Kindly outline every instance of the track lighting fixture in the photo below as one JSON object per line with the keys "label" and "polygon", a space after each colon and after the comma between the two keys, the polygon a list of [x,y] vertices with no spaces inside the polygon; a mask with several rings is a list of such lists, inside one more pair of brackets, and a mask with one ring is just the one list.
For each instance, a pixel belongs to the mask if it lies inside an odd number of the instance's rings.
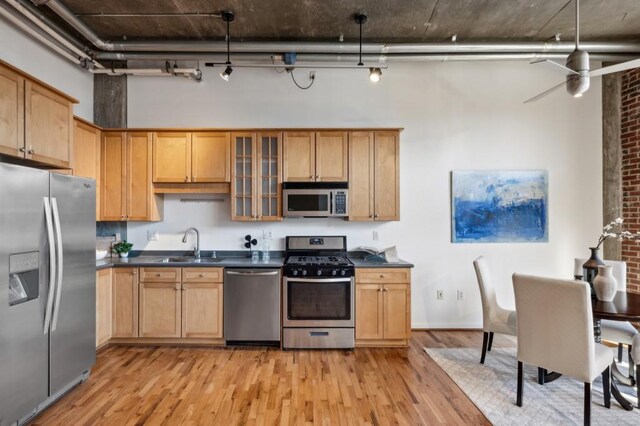
{"label": "track lighting fixture", "polygon": [[370,68],[370,70],[369,77],[371,82],[376,83],[380,81],[382,72],[380,68],[374,67],[375,68]]}
{"label": "track lighting fixture", "polygon": [[233,68],[231,66],[227,66],[225,70],[219,74],[221,78],[225,80],[225,81],[229,81],[229,78],[232,72],[233,72]]}
{"label": "track lighting fixture", "polygon": [[226,81],[229,81],[230,76],[233,70],[231,66],[230,55],[230,24],[234,19],[235,17],[232,11],[224,11],[220,14],[222,19],[227,25],[226,37],[227,45],[227,55],[226,68],[224,72],[220,73],[220,77]]}

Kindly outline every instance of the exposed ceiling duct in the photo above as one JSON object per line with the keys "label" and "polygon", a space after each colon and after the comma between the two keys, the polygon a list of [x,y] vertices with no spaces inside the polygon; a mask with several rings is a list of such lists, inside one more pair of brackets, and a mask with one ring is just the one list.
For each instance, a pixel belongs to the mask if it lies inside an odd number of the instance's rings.
{"label": "exposed ceiling duct", "polygon": [[[225,41],[184,41],[176,40],[154,41],[109,41],[103,39],[77,16],[58,0],[6,0],[14,9],[9,14],[10,7],[3,5],[2,15],[60,54],[87,67],[103,68],[99,61],[195,61],[219,61],[224,58],[227,46]],[[563,59],[574,50],[573,43],[556,41],[544,42],[474,42],[468,43],[452,41],[441,43],[362,43],[363,59],[373,66],[392,62],[510,60]],[[234,62],[248,64],[276,64],[285,52],[297,53],[297,65],[325,63],[344,64],[358,61],[359,43],[332,42],[234,42]],[[592,59],[604,61],[624,61],[640,57],[640,42],[584,42],[580,45],[590,52]],[[37,7],[47,7],[87,40],[91,45],[87,46],[81,41],[76,39],[40,11]],[[28,29],[23,18],[18,24],[17,14],[31,22]],[[164,74],[164,67],[158,67],[158,73]]]}

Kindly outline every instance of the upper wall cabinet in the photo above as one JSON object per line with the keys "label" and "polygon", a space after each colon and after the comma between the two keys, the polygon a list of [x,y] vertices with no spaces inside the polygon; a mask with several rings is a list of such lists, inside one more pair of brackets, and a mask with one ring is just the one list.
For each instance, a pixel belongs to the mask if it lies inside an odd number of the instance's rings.
{"label": "upper wall cabinet", "polygon": [[217,183],[230,181],[230,134],[226,132],[199,132],[195,133],[175,132],[160,132],[154,133],[153,148],[153,183]]}
{"label": "upper wall cabinet", "polygon": [[282,138],[280,132],[264,132],[260,133],[244,132],[234,132],[232,136],[232,157],[233,161],[231,193],[232,201],[232,220],[241,221],[273,221],[282,220],[281,204],[281,191],[282,173],[281,169],[282,147]]}
{"label": "upper wall cabinet", "polygon": [[0,66],[0,153],[18,157],[24,157],[26,152],[25,148],[24,133],[24,93],[25,79],[18,73],[7,68]]}
{"label": "upper wall cabinet", "polygon": [[151,179],[151,162],[152,134],[148,132],[104,132],[102,146],[101,209],[101,220],[110,221],[161,221],[162,202],[159,196],[154,194]]}
{"label": "upper wall cabinet", "polygon": [[0,153],[35,161],[58,168],[70,168],[73,140],[73,105],[76,101],[51,88],[0,62]]}
{"label": "upper wall cabinet", "polygon": [[369,221],[373,220],[386,221],[396,221],[400,219],[399,189],[399,137],[397,131],[354,131],[349,133],[349,220],[360,221]]}
{"label": "upper wall cabinet", "polygon": [[100,220],[100,162],[101,140],[101,132],[99,128],[84,122],[78,119],[74,119],[74,136],[72,169],[75,176],[79,176],[96,180],[96,220]]}
{"label": "upper wall cabinet", "polygon": [[339,182],[348,180],[348,133],[341,131],[320,131],[318,132],[285,132],[283,138],[283,181],[288,182]]}

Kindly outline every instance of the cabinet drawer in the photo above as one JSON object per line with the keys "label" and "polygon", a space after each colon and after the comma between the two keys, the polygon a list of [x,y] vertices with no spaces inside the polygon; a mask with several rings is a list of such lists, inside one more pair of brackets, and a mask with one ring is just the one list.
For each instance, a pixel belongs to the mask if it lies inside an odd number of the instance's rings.
{"label": "cabinet drawer", "polygon": [[356,283],[410,283],[410,268],[356,268]]}
{"label": "cabinet drawer", "polygon": [[156,267],[148,267],[144,268],[140,268],[140,282],[170,282],[177,283],[181,282],[181,268]]}
{"label": "cabinet drawer", "polygon": [[182,281],[186,283],[193,282],[204,282],[219,283],[223,282],[223,268],[215,268],[196,267],[192,268],[182,268]]}

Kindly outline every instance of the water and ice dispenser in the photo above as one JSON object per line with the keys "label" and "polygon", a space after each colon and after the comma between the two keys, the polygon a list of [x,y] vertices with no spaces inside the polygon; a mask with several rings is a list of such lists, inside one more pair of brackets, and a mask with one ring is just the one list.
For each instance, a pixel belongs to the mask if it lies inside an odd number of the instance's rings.
{"label": "water and ice dispenser", "polygon": [[13,254],[9,256],[9,306],[17,305],[38,298],[39,294],[39,270],[40,264],[38,251],[25,253]]}

